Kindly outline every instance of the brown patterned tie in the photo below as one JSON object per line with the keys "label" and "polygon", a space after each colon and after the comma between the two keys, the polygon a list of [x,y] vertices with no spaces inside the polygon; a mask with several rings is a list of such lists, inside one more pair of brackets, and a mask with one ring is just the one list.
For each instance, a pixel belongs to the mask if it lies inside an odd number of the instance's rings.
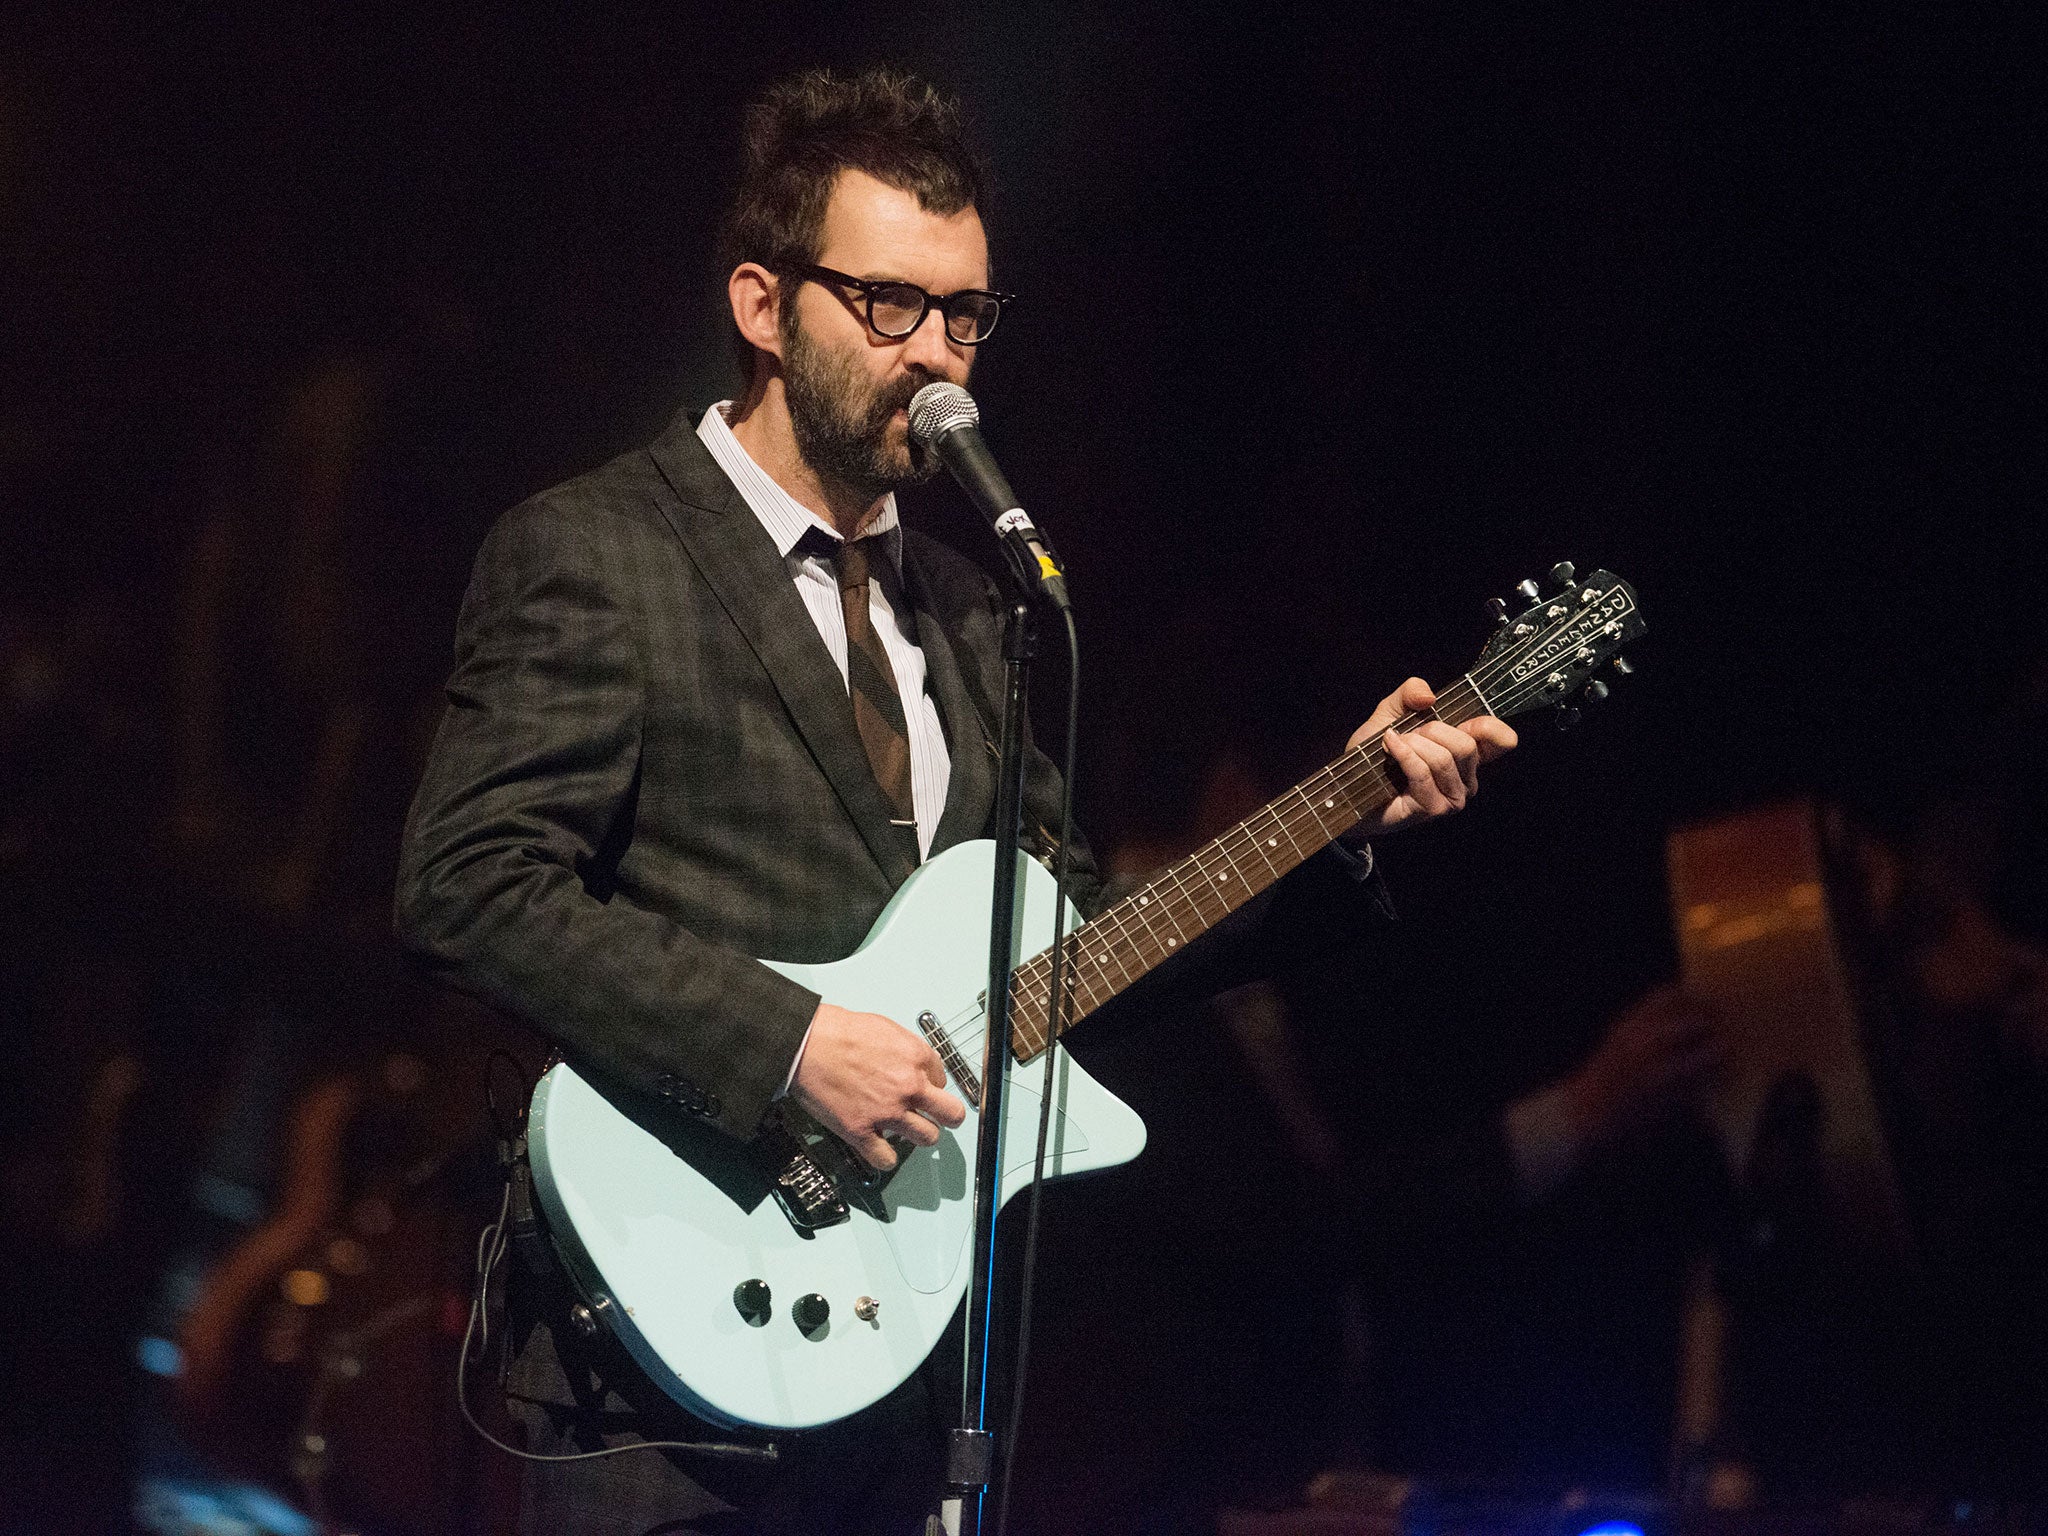
{"label": "brown patterned tie", "polygon": [[834,556],[846,630],[849,690],[858,732],[896,825],[905,830],[913,863],[917,860],[917,836],[906,719],[890,659],[872,623],[870,608],[870,552],[879,539],[871,537],[841,542]]}

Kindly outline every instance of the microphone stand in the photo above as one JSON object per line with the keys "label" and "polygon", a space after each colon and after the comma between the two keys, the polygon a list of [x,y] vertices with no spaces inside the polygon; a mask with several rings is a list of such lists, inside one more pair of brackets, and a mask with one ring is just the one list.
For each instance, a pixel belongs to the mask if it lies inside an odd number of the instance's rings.
{"label": "microphone stand", "polygon": [[979,1536],[994,1457],[993,1434],[985,1427],[994,1276],[993,1271],[1006,1088],[1012,1062],[1010,977],[1016,961],[1015,900],[1018,886],[1025,755],[1025,726],[1029,667],[1038,652],[1033,604],[1021,597],[1011,600],[1004,631],[1005,694],[998,768],[995,871],[991,908],[989,975],[985,1012],[987,1027],[976,1157],[974,1246],[964,1314],[964,1355],[960,1421],[948,1434],[942,1518],[947,1536]]}

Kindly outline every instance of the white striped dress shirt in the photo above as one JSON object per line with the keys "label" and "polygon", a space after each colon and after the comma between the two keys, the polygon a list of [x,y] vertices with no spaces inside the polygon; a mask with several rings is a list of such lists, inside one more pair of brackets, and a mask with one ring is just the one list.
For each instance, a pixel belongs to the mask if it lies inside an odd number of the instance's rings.
{"label": "white striped dress shirt", "polygon": [[[876,536],[887,559],[871,567],[870,606],[872,622],[890,660],[907,725],[914,810],[920,858],[928,857],[950,783],[950,760],[936,704],[926,689],[926,663],[902,598],[901,531],[893,493],[884,497],[880,512],[863,528],[864,536]],[[820,529],[836,543],[842,536],[826,521],[797,501],[751,458],[725,421],[731,402],[722,402],[705,412],[697,431],[702,442],[773,540],[806,609],[845,682],[848,672],[845,620],[835,569],[830,559],[796,548],[810,529]]]}

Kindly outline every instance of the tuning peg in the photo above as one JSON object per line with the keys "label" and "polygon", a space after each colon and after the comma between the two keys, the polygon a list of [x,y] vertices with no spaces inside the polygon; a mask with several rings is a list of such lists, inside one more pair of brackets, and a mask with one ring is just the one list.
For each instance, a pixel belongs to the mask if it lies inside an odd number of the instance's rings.
{"label": "tuning peg", "polygon": [[1626,657],[1616,656],[1610,661],[1611,669],[1617,676],[1624,677],[1632,676],[1636,670]]}
{"label": "tuning peg", "polygon": [[1554,564],[1549,574],[1549,579],[1558,590],[1568,589],[1574,582],[1576,577],[1575,566],[1569,560]]}
{"label": "tuning peg", "polygon": [[1570,729],[1579,723],[1581,716],[1581,709],[1565,705],[1559,705],[1556,710],[1555,717],[1556,728],[1561,731]]}
{"label": "tuning peg", "polygon": [[1503,624],[1507,621],[1508,611],[1508,606],[1505,600],[1496,597],[1487,600],[1486,606],[1489,616],[1494,622]]}
{"label": "tuning peg", "polygon": [[1526,578],[1513,589],[1516,595],[1523,599],[1526,605],[1532,606],[1540,600],[1540,591],[1535,582]]}
{"label": "tuning peg", "polygon": [[1595,679],[1583,691],[1583,698],[1587,704],[1596,704],[1602,702],[1609,696],[1610,690],[1607,684],[1603,680]]}

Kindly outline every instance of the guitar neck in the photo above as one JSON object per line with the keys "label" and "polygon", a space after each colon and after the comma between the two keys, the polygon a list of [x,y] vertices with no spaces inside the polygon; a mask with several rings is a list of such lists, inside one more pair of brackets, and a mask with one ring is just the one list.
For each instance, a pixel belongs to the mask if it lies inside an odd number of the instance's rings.
{"label": "guitar neck", "polygon": [[[1011,978],[1011,1043],[1018,1061],[1029,1062],[1044,1051],[1050,1038],[1088,1016],[1397,795],[1400,776],[1389,764],[1381,733],[1366,740],[1067,936],[1062,945],[1068,961],[1059,1029],[1049,1031],[1051,947],[1019,965]],[[1488,712],[1488,703],[1468,674],[1442,690],[1432,711],[1406,716],[1389,728],[1405,732],[1432,718],[1454,724]]]}

